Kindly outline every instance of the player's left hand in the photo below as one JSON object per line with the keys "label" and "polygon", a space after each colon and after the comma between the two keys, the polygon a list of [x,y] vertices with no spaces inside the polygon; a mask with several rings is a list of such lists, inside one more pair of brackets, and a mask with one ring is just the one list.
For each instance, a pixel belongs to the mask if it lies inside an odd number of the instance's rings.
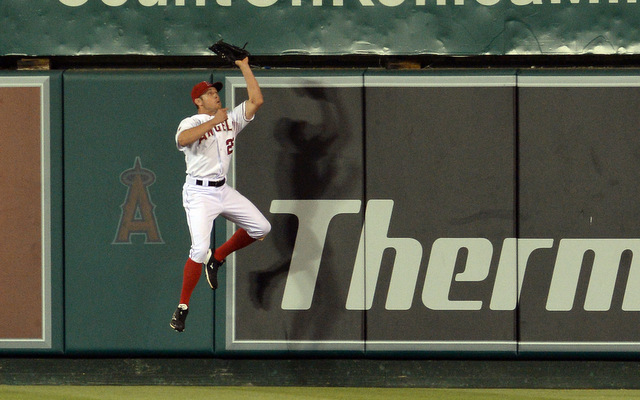
{"label": "player's left hand", "polygon": [[248,66],[249,64],[249,59],[250,58],[246,57],[241,60],[236,60],[235,63],[238,67],[241,67],[243,64]]}

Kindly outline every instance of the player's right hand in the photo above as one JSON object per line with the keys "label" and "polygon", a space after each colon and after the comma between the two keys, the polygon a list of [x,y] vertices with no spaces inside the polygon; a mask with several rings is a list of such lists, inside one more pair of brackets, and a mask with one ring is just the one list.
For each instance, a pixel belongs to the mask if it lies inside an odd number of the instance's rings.
{"label": "player's right hand", "polygon": [[214,117],[218,122],[219,123],[226,120],[227,118],[227,112],[228,108],[221,108],[215,113]]}

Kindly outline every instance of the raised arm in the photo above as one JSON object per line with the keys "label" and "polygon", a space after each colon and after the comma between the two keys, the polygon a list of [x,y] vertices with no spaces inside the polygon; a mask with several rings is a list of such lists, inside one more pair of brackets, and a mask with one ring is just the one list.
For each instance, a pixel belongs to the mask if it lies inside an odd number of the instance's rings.
{"label": "raised arm", "polygon": [[256,112],[262,105],[264,101],[261,90],[255,77],[249,65],[249,59],[247,57],[242,60],[238,60],[235,62],[241,71],[247,84],[247,89],[249,98],[245,105],[245,116],[248,120],[252,119]]}

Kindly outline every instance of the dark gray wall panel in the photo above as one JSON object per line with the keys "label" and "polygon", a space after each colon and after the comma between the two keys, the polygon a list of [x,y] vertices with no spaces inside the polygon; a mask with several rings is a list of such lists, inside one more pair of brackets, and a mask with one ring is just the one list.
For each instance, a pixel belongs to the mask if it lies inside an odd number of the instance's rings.
{"label": "dark gray wall panel", "polygon": [[[265,100],[255,119],[238,137],[235,154],[235,183],[238,190],[254,202],[271,222],[272,231],[265,240],[239,251],[227,262],[227,306],[226,349],[302,350],[339,349],[362,351],[364,335],[363,312],[346,310],[345,304],[362,224],[361,204],[363,196],[362,101],[362,74],[287,77],[276,74],[261,74],[259,78]],[[236,98],[226,100],[228,104],[238,104],[246,98],[244,80],[227,80],[228,89],[233,85]],[[229,235],[236,229],[229,223]]]}
{"label": "dark gray wall panel", "polygon": [[522,350],[612,351],[639,350],[638,328],[640,305],[638,301],[637,255],[640,249],[637,239],[640,235],[640,205],[637,201],[640,189],[637,173],[640,168],[640,138],[638,134],[640,101],[640,75],[586,74],[530,75],[519,76],[520,166],[520,236],[553,239],[553,246],[533,253],[526,269],[521,299],[521,328]]}
{"label": "dark gray wall panel", "polygon": [[[503,240],[515,236],[514,76],[473,76],[424,74],[420,76],[367,76],[366,85],[366,196],[370,206],[393,207],[388,232],[378,233],[380,241],[367,240],[370,255],[380,251],[371,246],[387,247],[381,261],[368,259],[367,274],[381,268],[378,280],[364,290],[370,295],[375,289],[371,306],[367,313],[368,349],[380,349],[510,351],[515,349],[515,304],[508,310],[490,310],[492,296],[515,291],[515,279],[504,287],[494,288]],[[391,295],[403,293],[400,289],[393,289],[394,279],[399,286],[403,278],[406,290],[413,294],[413,301],[395,309],[390,300]],[[516,260],[514,251],[504,251],[503,267],[511,270],[511,276],[515,277]],[[383,237],[385,233],[391,238],[402,238],[397,246]],[[364,224],[374,224],[379,218],[373,218]]]}

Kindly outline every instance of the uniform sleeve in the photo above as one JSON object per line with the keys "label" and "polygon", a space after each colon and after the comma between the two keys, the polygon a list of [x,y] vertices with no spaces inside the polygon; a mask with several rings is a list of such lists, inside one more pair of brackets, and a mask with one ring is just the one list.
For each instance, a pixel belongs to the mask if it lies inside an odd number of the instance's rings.
{"label": "uniform sleeve", "polygon": [[241,115],[243,120],[247,122],[251,122],[255,118],[255,114],[253,115],[251,119],[246,119],[246,112],[245,107],[246,101],[237,107],[236,108],[242,107],[241,108]]}
{"label": "uniform sleeve", "polygon": [[250,119],[246,118],[245,106],[245,102],[243,102],[237,106],[233,109],[231,118],[234,125],[235,129],[236,136],[247,124],[255,119],[255,115]]}
{"label": "uniform sleeve", "polygon": [[195,126],[196,126],[194,123],[193,118],[184,118],[179,125],[175,135],[175,142],[178,149],[178,150],[183,151],[185,148],[185,146],[180,146],[178,143],[178,138],[181,132],[182,132]]}

